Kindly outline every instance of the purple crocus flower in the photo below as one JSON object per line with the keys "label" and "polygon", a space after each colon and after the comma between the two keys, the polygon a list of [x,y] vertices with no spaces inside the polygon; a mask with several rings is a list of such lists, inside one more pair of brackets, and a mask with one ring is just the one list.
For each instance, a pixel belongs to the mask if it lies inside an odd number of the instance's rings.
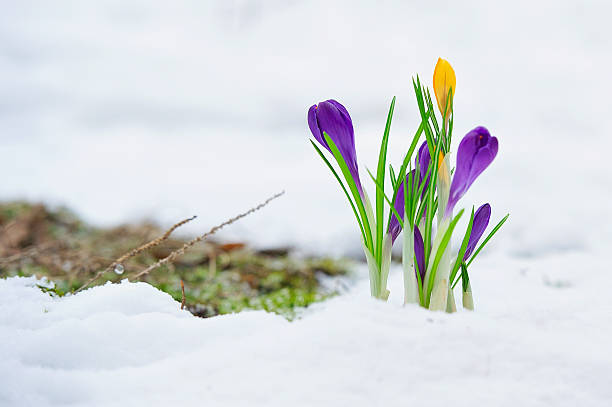
{"label": "purple crocus flower", "polygon": [[[394,208],[397,213],[401,216],[403,221],[404,212],[405,206],[405,200],[404,183],[409,180],[410,173],[413,181],[413,191],[414,189],[414,185],[417,185],[415,178],[416,176],[416,171],[412,170],[400,184],[398,188],[394,203]],[[395,214],[396,213],[392,213],[390,223],[389,221],[388,233],[390,233],[392,237],[392,241],[393,243],[401,231],[401,226]]]}
{"label": "purple crocus flower", "polygon": [[488,225],[490,218],[491,213],[491,209],[490,204],[486,203],[477,209],[474,215],[474,218],[472,228],[465,253],[463,257],[463,261],[466,261],[471,255],[477,244],[479,240],[482,236]]}
{"label": "purple crocus flower", "polygon": [[414,252],[416,259],[416,261],[421,278],[421,281],[424,281],[425,275],[425,265],[424,246],[424,242],[422,236],[418,227],[415,227],[414,232]]}
{"label": "purple crocus flower", "polygon": [[[420,186],[420,181],[416,179],[416,170],[412,170],[406,175],[405,180],[400,183],[394,203],[394,208],[397,213],[401,216],[403,221],[405,205],[405,195],[404,186],[405,182],[409,182],[410,178],[412,181],[412,191],[416,191]],[[401,231],[401,226],[394,212],[392,214],[388,229],[388,233],[390,233],[392,237],[392,241],[393,243]]]}
{"label": "purple crocus flower", "polygon": [[[420,180],[422,182],[429,168],[431,162],[431,158],[427,142],[428,141],[424,141],[420,147],[418,151],[418,161]],[[426,190],[428,186],[431,174],[429,174],[424,182],[424,188],[422,194],[422,198],[425,196]],[[444,156],[442,152],[440,152],[438,165],[440,169],[441,164],[444,159]],[[415,157],[415,167],[417,164],[417,160]]]}
{"label": "purple crocus flower", "polygon": [[[421,183],[427,172],[431,159],[427,142],[425,140],[418,150],[418,160],[419,172]],[[425,185],[422,193],[424,197],[424,195],[429,183],[430,176],[428,175],[425,181]],[[416,157],[415,159],[415,167],[417,164]]]}
{"label": "purple crocus flower", "polygon": [[311,131],[316,140],[324,147],[331,152],[330,148],[324,138],[323,132],[327,133],[337,147],[346,163],[360,193],[363,195],[363,190],[360,181],[356,156],[353,125],[349,114],[345,107],[337,101],[331,99],[312,106],[311,106],[308,112],[308,123]]}
{"label": "purple crocus flower", "polygon": [[498,151],[498,142],[497,138],[491,136],[488,130],[484,127],[479,126],[469,132],[462,140],[458,148],[456,170],[451,185],[449,199],[445,213],[450,214],[458,200],[464,195],[475,180],[491,163],[495,157]]}
{"label": "purple crocus flower", "polygon": [[[426,173],[430,162],[430,155],[428,145],[425,140],[419,148],[418,153],[418,162],[420,174],[421,179]],[[417,159],[415,156],[415,167],[417,164]]]}

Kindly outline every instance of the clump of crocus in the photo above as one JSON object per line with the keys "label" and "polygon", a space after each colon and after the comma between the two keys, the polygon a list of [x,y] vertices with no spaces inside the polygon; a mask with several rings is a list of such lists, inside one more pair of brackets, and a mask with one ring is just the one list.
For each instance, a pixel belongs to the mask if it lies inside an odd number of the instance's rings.
{"label": "clump of crocus", "polygon": [[[330,152],[340,169],[342,178],[316,143],[312,144],[335,176],[349,201],[361,232],[365,255],[370,271],[371,296],[382,299],[388,298],[387,281],[391,257],[391,247],[403,230],[402,260],[404,277],[404,303],[416,303],[431,310],[456,311],[453,289],[461,279],[463,308],[472,310],[474,305],[467,269],[482,249],[507,219],[508,214],[495,226],[480,245],[476,247],[487,227],[491,216],[491,207],[487,203],[472,211],[460,248],[454,252],[450,243],[458,222],[464,212],[463,208],[453,216],[457,204],[477,178],[494,160],[498,151],[498,140],[480,125],[467,133],[459,144],[455,168],[451,168],[451,145],[454,119],[453,104],[456,82],[455,72],[448,62],[440,58],[434,70],[433,85],[440,116],[438,120],[429,90],[422,85],[418,77],[413,82],[421,120],[398,172],[389,164],[390,181],[393,193],[389,196],[385,191],[386,158],[390,127],[395,105],[395,97],[391,104],[381,144],[376,174],[368,172],[376,187],[376,199],[374,209],[361,182],[356,156],[353,124],[347,110],[338,101],[330,100],[311,106],[308,115],[309,127],[316,141]],[[425,139],[415,155],[415,149],[423,135]],[[386,217],[387,228],[382,227]]]}
{"label": "clump of crocus", "polygon": [[[351,206],[361,232],[364,251],[369,268],[371,296],[386,300],[389,294],[387,287],[387,281],[391,259],[391,250],[393,242],[399,231],[392,232],[387,221],[387,229],[383,227],[385,211],[383,190],[377,190],[374,209],[369,198],[361,183],[356,156],[355,148],[354,131],[351,118],[346,108],[336,100],[328,100],[315,105],[311,106],[308,113],[308,121],[310,129],[316,141],[331,153],[342,173],[342,178],[315,142],[310,141],[332,172],[343,190]],[[377,175],[377,179],[383,181],[385,177],[387,145],[391,120],[395,103],[395,97],[391,105],[381,147]]]}

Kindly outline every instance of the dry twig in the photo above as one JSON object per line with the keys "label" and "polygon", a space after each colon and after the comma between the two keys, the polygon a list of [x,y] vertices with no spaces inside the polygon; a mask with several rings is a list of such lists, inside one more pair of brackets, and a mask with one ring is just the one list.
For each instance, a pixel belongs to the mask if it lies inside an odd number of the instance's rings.
{"label": "dry twig", "polygon": [[80,292],[104,274],[112,270],[127,260],[150,248],[157,246],[169,238],[172,232],[181,226],[195,219],[198,216],[193,216],[193,217],[185,219],[175,224],[170,228],[161,236],[138,247],[121,256],[110,264],[107,268],[100,271],[78,289],[74,292],[76,293]]}
{"label": "dry twig", "polygon": [[185,298],[185,294],[184,283],[182,279],[181,280],[181,287],[182,293],[181,310],[185,309],[184,308],[186,299]]}
{"label": "dry twig", "polygon": [[283,195],[285,191],[283,191],[272,196],[260,204],[214,227],[204,234],[193,239],[185,244],[180,248],[174,251],[164,258],[151,265],[144,270],[135,275],[133,279],[137,279],[149,273],[153,270],[161,266],[171,262],[177,257],[183,254],[191,247],[204,240],[224,227],[233,223],[240,219],[249,215],[252,213],[257,211],[264,207],[273,200]]}

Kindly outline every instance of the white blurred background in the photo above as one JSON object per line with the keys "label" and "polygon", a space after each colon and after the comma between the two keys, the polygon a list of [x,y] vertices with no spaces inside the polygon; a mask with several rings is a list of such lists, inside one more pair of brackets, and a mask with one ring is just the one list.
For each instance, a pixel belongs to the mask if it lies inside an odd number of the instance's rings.
{"label": "white blurred background", "polygon": [[491,202],[495,222],[509,211],[512,217],[494,242],[494,248],[520,257],[544,256],[563,251],[587,251],[607,247],[612,241],[612,224],[609,213],[612,196],[612,171],[609,164],[612,33],[609,22],[612,3],[604,1],[541,2],[533,1],[267,1],[2,1],[0,17],[0,199],[36,200],[70,207],[93,224],[107,225],[150,218],[167,225],[194,214],[201,216],[187,231],[200,232],[284,189],[286,195],[255,215],[227,229],[222,236],[264,247],[293,245],[308,253],[335,254],[359,253],[359,234],[343,194],[308,142],[307,107],[319,101],[334,97],[347,107],[353,118],[362,179],[374,193],[364,167],[374,168],[391,96],[398,97],[390,144],[391,161],[398,165],[419,122],[410,78],[417,74],[429,85],[439,55],[450,61],[457,73],[454,144],[472,127],[485,124],[499,140],[501,152],[460,203],[458,207]]}

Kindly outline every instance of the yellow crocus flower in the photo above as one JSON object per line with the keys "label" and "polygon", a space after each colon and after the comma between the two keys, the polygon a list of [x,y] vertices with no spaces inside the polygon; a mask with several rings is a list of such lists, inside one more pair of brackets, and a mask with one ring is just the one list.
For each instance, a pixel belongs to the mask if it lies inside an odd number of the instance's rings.
{"label": "yellow crocus flower", "polygon": [[433,86],[439,109],[442,115],[447,107],[447,101],[450,93],[451,99],[448,103],[448,110],[445,118],[445,122],[450,115],[452,108],[452,98],[454,97],[456,84],[456,77],[453,69],[449,62],[439,57],[434,71],[433,80]]}

